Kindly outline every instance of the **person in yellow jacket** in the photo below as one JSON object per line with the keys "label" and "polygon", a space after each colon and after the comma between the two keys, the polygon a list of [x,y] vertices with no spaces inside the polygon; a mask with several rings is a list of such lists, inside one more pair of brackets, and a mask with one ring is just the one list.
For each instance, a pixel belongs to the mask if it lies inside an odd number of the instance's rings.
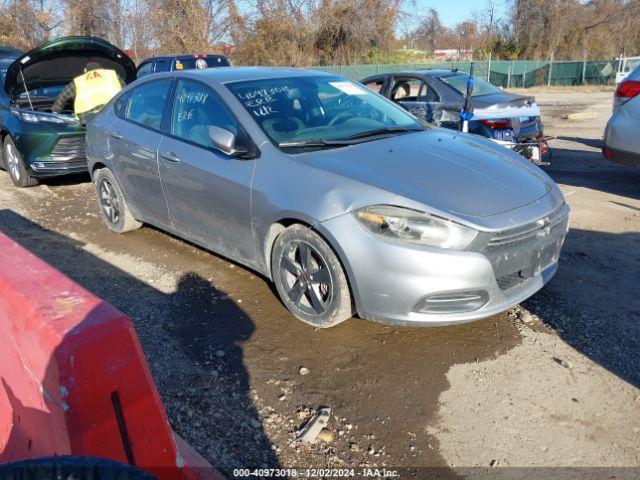
{"label": "person in yellow jacket", "polygon": [[87,114],[95,113],[120,91],[124,85],[124,81],[120,78],[114,70],[101,68],[103,67],[96,62],[90,62],[86,65],[84,73],[74,78],[73,81],[66,85],[62,92],[58,95],[52,107],[52,112],[56,113],[60,113],[71,100],[74,99],[74,113],[81,123],[85,123]]}

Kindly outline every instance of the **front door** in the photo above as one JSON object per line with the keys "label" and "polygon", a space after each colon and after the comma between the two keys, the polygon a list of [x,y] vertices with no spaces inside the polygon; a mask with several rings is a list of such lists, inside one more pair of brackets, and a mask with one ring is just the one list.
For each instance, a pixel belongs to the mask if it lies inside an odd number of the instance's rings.
{"label": "front door", "polygon": [[224,103],[211,88],[200,82],[189,80],[179,80],[174,95],[174,102],[168,125],[170,135],[164,136],[159,148],[160,174],[168,203],[171,219],[178,234],[233,259],[243,262],[251,262],[255,257],[250,210],[250,184],[255,164],[255,160],[244,160],[226,155],[215,149],[208,133],[209,126],[217,126],[238,133],[239,125]]}
{"label": "front door", "polygon": [[158,147],[162,138],[161,128],[164,106],[167,102],[172,81],[170,78],[145,83],[131,91],[127,104],[112,126],[110,133],[114,157],[115,173],[122,186],[130,206],[136,218],[162,227],[170,227],[167,204],[162,189],[158,167]]}
{"label": "front door", "polygon": [[390,98],[418,118],[422,119],[430,123],[438,123],[440,116],[441,104],[436,93],[431,86],[424,81],[417,78],[403,77],[405,78],[394,78],[392,84],[390,91]]}

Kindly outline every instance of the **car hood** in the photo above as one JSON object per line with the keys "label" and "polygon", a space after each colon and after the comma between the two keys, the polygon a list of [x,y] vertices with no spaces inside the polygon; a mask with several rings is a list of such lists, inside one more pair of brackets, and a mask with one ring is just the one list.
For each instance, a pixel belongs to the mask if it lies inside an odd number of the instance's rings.
{"label": "car hood", "polygon": [[503,213],[534,202],[549,193],[554,187],[553,181],[537,167],[513,152],[475,135],[460,133],[444,129],[432,128],[422,132],[405,134],[331,150],[318,151],[300,155],[301,160],[313,166],[375,187],[424,205],[427,209],[464,217],[483,217]]}
{"label": "car hood", "polygon": [[62,85],[68,83],[77,76],[83,73],[87,62],[96,61],[105,68],[115,70],[126,83],[134,81],[136,77],[136,70],[134,62],[122,51],[107,41],[95,37],[78,36],[60,38],[39,46],[16,59],[7,70],[4,88],[11,97],[24,91],[24,83],[29,90],[52,85]]}

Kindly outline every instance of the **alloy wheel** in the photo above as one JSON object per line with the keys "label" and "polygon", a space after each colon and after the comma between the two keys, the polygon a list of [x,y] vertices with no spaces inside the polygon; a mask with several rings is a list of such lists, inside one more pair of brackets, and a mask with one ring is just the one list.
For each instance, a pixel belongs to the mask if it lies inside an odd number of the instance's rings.
{"label": "alloy wheel", "polygon": [[7,169],[12,176],[16,181],[20,179],[20,175],[19,160],[17,152],[14,146],[10,143],[6,143],[6,165]]}
{"label": "alloy wheel", "polygon": [[113,225],[117,225],[121,217],[121,206],[116,192],[112,184],[106,179],[102,179],[99,186],[99,190],[100,204],[104,215],[108,222]]}
{"label": "alloy wheel", "polygon": [[302,241],[291,243],[284,252],[280,260],[280,270],[279,274],[289,300],[298,308],[305,313],[311,315],[320,315],[328,309],[331,302],[334,288],[331,273],[322,255],[311,245]]}

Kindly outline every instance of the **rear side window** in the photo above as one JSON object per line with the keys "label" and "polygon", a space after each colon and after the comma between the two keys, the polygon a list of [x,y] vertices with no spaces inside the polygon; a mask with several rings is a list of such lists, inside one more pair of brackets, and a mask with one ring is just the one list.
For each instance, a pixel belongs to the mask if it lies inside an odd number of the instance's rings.
{"label": "rear side window", "polygon": [[119,97],[114,103],[114,110],[117,116],[121,117],[125,117],[126,108],[128,104],[131,92],[127,92]]}
{"label": "rear side window", "polygon": [[149,62],[141,64],[138,68],[137,75],[138,79],[149,74],[152,73],[152,63],[150,62]]}
{"label": "rear side window", "polygon": [[201,83],[185,80],[180,80],[176,89],[173,109],[171,117],[171,133],[177,137],[208,148],[214,147],[208,132],[210,126],[215,126],[223,128],[238,134],[237,122],[228,109],[209,87]]}
{"label": "rear side window", "polygon": [[163,79],[161,80],[148,82],[134,89],[129,95],[129,102],[125,114],[125,118],[129,120],[146,126],[155,129],[161,129],[162,118],[169,91],[172,81],[171,79]]}

